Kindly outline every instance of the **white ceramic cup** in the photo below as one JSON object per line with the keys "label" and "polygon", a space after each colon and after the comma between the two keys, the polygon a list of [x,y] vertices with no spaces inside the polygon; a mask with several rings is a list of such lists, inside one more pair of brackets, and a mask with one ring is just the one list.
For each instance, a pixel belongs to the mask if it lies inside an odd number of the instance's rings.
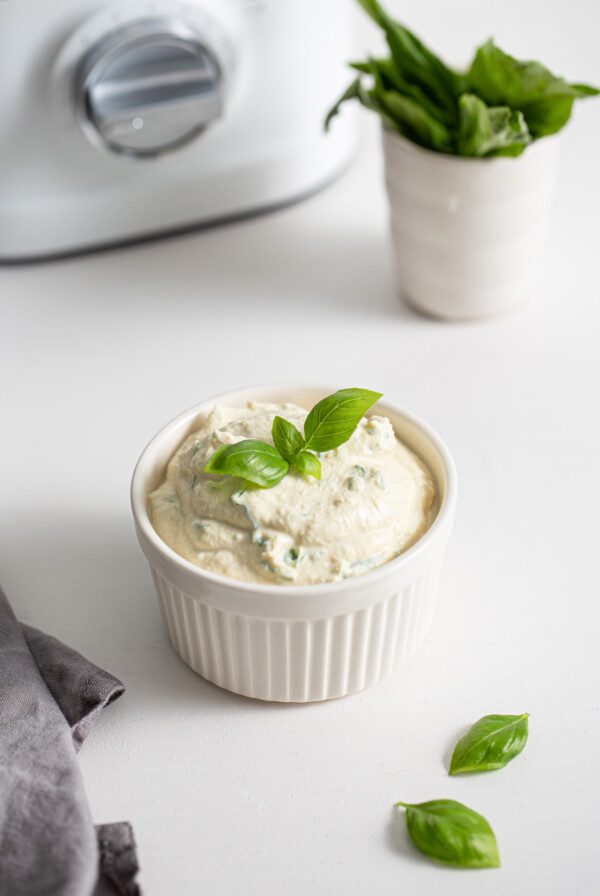
{"label": "white ceramic cup", "polygon": [[553,191],[559,141],[554,137],[541,139],[528,147],[521,156],[484,159],[464,158],[426,150],[382,127],[385,175],[390,211],[391,232],[399,290],[409,303],[429,315],[447,319],[465,319],[487,317],[507,312],[524,304],[534,292],[539,274],[550,203]]}
{"label": "white ceramic cup", "polygon": [[253,387],[218,396],[189,409],[164,427],[151,441],[139,459],[132,480],[131,501],[139,543],[149,563],[172,644],[182,659],[203,677],[228,690],[254,698],[287,702],[317,701],[352,694],[384,678],[413,655],[425,637],[432,618],[441,563],[454,518],[457,487],[456,466],[438,434],[416,417],[391,403],[379,402],[376,411],[390,418],[399,437],[427,464],[435,479],[439,498],[439,510],[431,527],[415,545],[395,559],[363,575],[336,582],[307,586],[243,583],[205,570],[180,557],[156,534],[147,510],[148,496],[163,480],[167,463],[188,434],[199,428],[216,403],[243,407],[248,400],[281,402],[292,401],[309,408],[335,389],[282,386]]}

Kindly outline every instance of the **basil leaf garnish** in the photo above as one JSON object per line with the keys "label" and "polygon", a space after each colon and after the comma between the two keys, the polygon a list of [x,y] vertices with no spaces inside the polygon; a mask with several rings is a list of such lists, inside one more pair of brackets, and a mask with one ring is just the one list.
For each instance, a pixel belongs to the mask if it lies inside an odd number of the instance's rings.
{"label": "basil leaf garnish", "polygon": [[576,100],[598,95],[598,89],[590,85],[570,83],[554,74],[538,62],[518,60],[501,50],[490,40],[477,49],[470,67],[464,73],[453,70],[402,24],[391,17],[376,0],[357,0],[364,11],[383,30],[389,49],[389,57],[351,63],[351,67],[359,74],[329,112],[325,120],[325,130],[345,102],[355,101],[378,114],[387,128],[428,149],[468,157],[518,156],[531,141],[559,131],[570,118],[573,104]]}
{"label": "basil leaf garnish", "polygon": [[292,466],[293,470],[303,474],[312,476],[320,481],[322,472],[321,462],[318,457],[309,451],[302,451],[294,458]]}
{"label": "basil leaf garnish", "polygon": [[272,435],[275,446],[283,458],[291,462],[304,446],[304,438],[297,428],[290,422],[277,415],[274,419],[272,429]]}
{"label": "basil leaf garnish", "polygon": [[292,467],[296,472],[321,479],[321,461],[312,451],[323,452],[337,447],[351,437],[364,414],[382,395],[365,389],[352,388],[339,391],[318,403],[306,417],[303,436],[294,424],[277,415],[274,419],[272,429],[273,446],[259,440],[248,439],[219,448],[205,466],[204,472],[237,477],[264,488],[270,488],[278,484]]}
{"label": "basil leaf garnish", "polygon": [[489,715],[479,719],[456,744],[450,764],[449,773],[453,775],[497,769],[502,768],[522,751],[528,739],[528,713],[520,715]]}
{"label": "basil leaf garnish", "polygon": [[238,477],[261,487],[269,488],[277,485],[289,470],[289,462],[283,458],[275,448],[261,441],[248,439],[219,448],[204,467],[205,472]]}
{"label": "basil leaf garnish", "polygon": [[382,397],[381,393],[355,388],[340,390],[319,402],[310,412],[304,424],[305,447],[318,452],[331,450],[339,446],[350,438],[364,414]]}
{"label": "basil leaf garnish", "polygon": [[487,820],[470,808],[454,800],[441,799],[417,804],[398,802],[397,806],[405,808],[408,832],[413,843],[420,851],[431,858],[452,866],[466,868],[486,868],[497,867],[501,864],[495,836]]}

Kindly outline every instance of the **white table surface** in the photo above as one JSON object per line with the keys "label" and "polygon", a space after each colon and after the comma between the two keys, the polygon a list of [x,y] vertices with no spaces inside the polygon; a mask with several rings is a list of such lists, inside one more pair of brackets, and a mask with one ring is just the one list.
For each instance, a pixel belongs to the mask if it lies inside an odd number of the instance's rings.
{"label": "white table surface", "polygon": [[[127,694],[105,712],[79,755],[95,820],[130,819],[136,830],[145,896],[207,896],[441,894],[596,894],[600,869],[600,654],[599,523],[600,361],[598,107],[588,103],[565,135],[560,180],[543,281],[538,298],[519,315],[487,323],[445,325],[420,318],[398,303],[392,281],[376,127],[369,122],[358,161],[336,184],[302,204],[261,218],[155,244],[44,265],[0,269],[0,403],[1,435],[0,576],[19,617],[63,639],[124,680]],[[427,641],[409,668],[369,692],[326,704],[282,706],[247,701],[204,682],[179,661],[166,639],[148,571],[133,534],[128,501],[129,478],[141,447],[166,420],[203,397],[247,383],[306,379],[375,387],[425,417],[443,434],[456,458],[461,480],[459,514],[442,581],[437,616]],[[593,4],[477,4],[472,0],[440,12],[436,3],[405,3],[404,17],[456,58],[491,30],[517,54],[534,53],[580,80],[598,78]],[[429,864],[413,850],[390,808],[395,800],[419,801],[438,797],[458,798],[486,815],[499,837],[503,868],[485,872],[453,871]],[[523,755],[501,772],[463,779],[448,778],[445,767],[454,740],[483,713],[530,711],[530,740]]]}

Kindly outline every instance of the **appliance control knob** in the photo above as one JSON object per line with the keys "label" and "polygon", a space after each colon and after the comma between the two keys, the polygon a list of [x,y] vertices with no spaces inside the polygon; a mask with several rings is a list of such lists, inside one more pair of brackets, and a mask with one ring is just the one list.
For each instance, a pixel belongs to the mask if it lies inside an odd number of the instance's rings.
{"label": "appliance control knob", "polygon": [[154,156],[187,143],[222,115],[224,96],[224,80],[221,66],[216,54],[200,37],[184,25],[168,20],[140,20],[109,34],[88,52],[77,72],[77,104],[81,121],[88,133],[113,151],[133,158]]}

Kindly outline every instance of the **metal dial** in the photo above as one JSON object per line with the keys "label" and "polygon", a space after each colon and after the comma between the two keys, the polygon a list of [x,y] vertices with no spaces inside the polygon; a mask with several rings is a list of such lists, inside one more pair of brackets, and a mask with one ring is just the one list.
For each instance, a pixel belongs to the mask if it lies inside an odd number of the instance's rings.
{"label": "metal dial", "polygon": [[196,35],[177,22],[160,19],[138,21],[108,35],[86,55],[79,70],[77,80],[77,103],[82,122],[89,133],[113,151],[132,157],[154,156],[186,143],[215,121],[222,114],[224,95],[223,76],[217,55]]}

